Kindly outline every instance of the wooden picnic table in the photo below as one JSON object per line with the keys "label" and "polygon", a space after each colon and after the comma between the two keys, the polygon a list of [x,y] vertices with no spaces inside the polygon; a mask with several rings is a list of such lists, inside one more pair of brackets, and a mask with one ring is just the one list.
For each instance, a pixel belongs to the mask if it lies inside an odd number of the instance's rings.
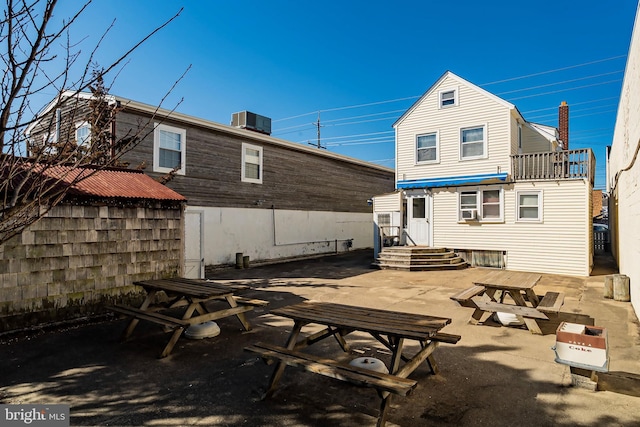
{"label": "wooden picnic table", "polygon": [[[286,365],[302,367],[314,373],[375,388],[382,399],[377,426],[384,426],[390,404],[391,394],[406,395],[414,389],[418,382],[407,377],[426,360],[434,374],[438,370],[432,354],[440,341],[455,344],[461,337],[439,332],[443,327],[452,321],[447,318],[331,303],[307,301],[273,310],[270,313],[293,319],[294,325],[284,347],[263,343],[256,343],[246,349],[260,354],[267,361],[276,361],[264,398],[271,396],[275,390],[282,376]],[[331,359],[316,356],[300,351],[311,345],[330,337],[334,337],[344,352],[349,352],[349,346],[345,339],[347,335],[356,331],[367,332],[391,351],[391,359],[387,374],[357,367]],[[302,327],[310,324],[324,325],[326,328],[307,336],[301,336]],[[420,345],[420,350],[410,355],[404,345],[406,340],[416,340]]]}
{"label": "wooden picnic table", "polygon": [[[131,320],[121,336],[123,341],[128,339],[140,320],[149,321],[160,325],[172,331],[171,338],[158,357],[165,357],[169,355],[183,332],[187,327],[235,315],[247,332],[251,327],[244,313],[251,310],[257,305],[267,305],[266,301],[245,298],[233,295],[239,289],[201,279],[172,278],[166,279],[149,280],[133,282],[145,289],[147,295],[140,307],[134,307],[119,305],[111,306],[107,309],[129,316]],[[206,304],[213,301],[218,301],[226,304],[226,308],[211,311]],[[165,292],[169,301],[157,304],[156,299],[158,292]],[[176,315],[176,308],[184,307],[183,311]]]}
{"label": "wooden picnic table", "polygon": [[[513,314],[522,320],[528,329],[535,334],[542,334],[537,321],[549,319],[546,313],[551,312],[557,312],[564,298],[563,294],[555,292],[549,292],[542,299],[535,293],[534,288],[541,278],[541,274],[500,270],[490,272],[473,282],[474,286],[450,297],[464,306],[471,307],[475,309],[468,323],[478,324],[486,314],[500,312]],[[510,297],[506,301],[505,297]]]}

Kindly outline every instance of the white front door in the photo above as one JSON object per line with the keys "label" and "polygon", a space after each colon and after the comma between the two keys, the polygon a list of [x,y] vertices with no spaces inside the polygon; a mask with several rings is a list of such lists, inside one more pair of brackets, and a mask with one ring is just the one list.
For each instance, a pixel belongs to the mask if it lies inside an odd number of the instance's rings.
{"label": "white front door", "polygon": [[430,198],[426,195],[420,195],[418,196],[408,196],[407,205],[408,229],[407,244],[412,245],[421,245],[430,246],[430,226],[429,215],[430,209],[429,202]]}
{"label": "white front door", "polygon": [[184,277],[189,278],[204,278],[204,262],[202,250],[203,220],[203,211],[185,211],[185,256]]}

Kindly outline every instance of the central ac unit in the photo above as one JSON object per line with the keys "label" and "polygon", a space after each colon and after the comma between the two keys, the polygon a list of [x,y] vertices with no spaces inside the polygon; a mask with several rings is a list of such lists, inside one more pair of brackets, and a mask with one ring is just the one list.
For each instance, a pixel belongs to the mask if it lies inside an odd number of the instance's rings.
{"label": "central ac unit", "polygon": [[467,220],[473,220],[477,219],[477,209],[463,209],[461,210],[462,214],[462,219]]}
{"label": "central ac unit", "polygon": [[271,120],[270,118],[246,111],[240,111],[242,112],[233,113],[231,124],[234,127],[252,130],[269,135],[271,134]]}

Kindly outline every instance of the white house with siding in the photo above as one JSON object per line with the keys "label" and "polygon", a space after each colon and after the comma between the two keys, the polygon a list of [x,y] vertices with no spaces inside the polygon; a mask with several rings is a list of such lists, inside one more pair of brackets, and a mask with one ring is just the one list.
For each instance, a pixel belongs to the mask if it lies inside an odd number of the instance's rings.
{"label": "white house with siding", "polygon": [[393,124],[396,135],[396,192],[374,197],[374,220],[377,226],[376,249],[390,245],[412,245],[454,249],[473,266],[485,266],[514,270],[588,276],[593,264],[591,200],[595,163],[591,149],[568,151],[568,106],[563,102],[559,109],[560,129],[528,122],[514,105],[450,72],[446,72]]}

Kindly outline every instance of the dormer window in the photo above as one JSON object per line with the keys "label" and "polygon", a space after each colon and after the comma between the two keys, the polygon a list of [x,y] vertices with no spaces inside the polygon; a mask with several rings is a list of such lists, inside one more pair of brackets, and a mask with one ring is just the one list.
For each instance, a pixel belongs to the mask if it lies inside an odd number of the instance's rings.
{"label": "dormer window", "polygon": [[439,92],[439,108],[446,108],[452,106],[458,105],[457,90],[454,89],[450,90],[444,90]]}

